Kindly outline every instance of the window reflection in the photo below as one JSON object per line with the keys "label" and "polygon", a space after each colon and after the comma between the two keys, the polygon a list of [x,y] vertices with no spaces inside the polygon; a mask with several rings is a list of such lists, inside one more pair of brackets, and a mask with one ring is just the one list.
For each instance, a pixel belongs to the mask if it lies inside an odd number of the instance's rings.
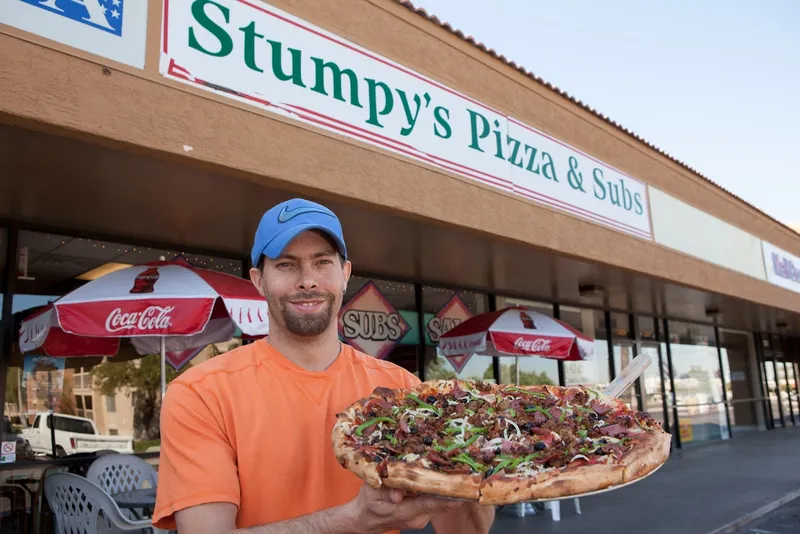
{"label": "window reflection", "polygon": [[675,390],[675,401],[678,407],[682,443],[687,443],[719,439],[725,439],[729,437],[726,412],[722,392],[722,374],[714,341],[713,327],[705,325],[691,324],[669,321],[669,328]]}
{"label": "window reflection", "polygon": [[[122,341],[120,351],[112,357],[52,358],[37,352],[22,354],[15,340],[8,373],[5,413],[13,428],[30,443],[38,458],[45,459],[110,449],[119,452],[157,452],[160,444],[159,418],[160,400],[160,358],[157,354],[139,355],[127,340]],[[118,269],[161,259],[184,258],[194,266],[241,276],[242,261],[183,253],[177,250],[164,250],[57,235],[23,231],[19,233],[20,273],[12,300],[16,332],[23,319],[38,309],[90,281]],[[235,337],[226,342],[195,349],[178,370],[167,365],[168,382],[193,366],[240,345],[242,339]]]}
{"label": "window reflection", "polygon": [[396,364],[419,376],[417,366],[418,332],[415,291],[413,284],[352,276],[349,280],[339,317],[339,327],[340,339],[360,351],[370,355]]}
{"label": "window reflection", "polygon": [[461,322],[472,316],[488,312],[488,300],[485,294],[466,291],[458,291],[427,286],[423,286],[423,304],[426,341],[425,356],[426,367],[425,374],[426,380],[459,378],[494,382],[493,357],[470,354],[444,357],[437,354],[436,346],[441,335]]}
{"label": "window reflection", "polygon": [[[533,356],[519,358],[519,377],[521,385],[559,385],[558,365],[556,360],[542,358]],[[498,309],[513,306],[524,306],[549,317],[553,317],[553,304],[506,297],[497,297],[497,303]],[[501,372],[500,383],[516,383],[516,366],[514,357],[507,358],[500,358],[500,366]]]}

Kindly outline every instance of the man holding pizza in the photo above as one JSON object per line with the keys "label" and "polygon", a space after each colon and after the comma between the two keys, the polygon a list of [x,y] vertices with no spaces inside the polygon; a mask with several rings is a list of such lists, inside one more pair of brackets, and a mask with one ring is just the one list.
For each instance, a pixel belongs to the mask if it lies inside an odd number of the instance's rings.
{"label": "man holding pizza", "polygon": [[157,527],[192,534],[226,534],[243,530],[254,533],[377,533],[422,528],[430,522],[438,534],[488,532],[494,518],[494,507],[437,498],[405,495],[399,490],[372,489],[338,463],[332,448],[331,433],[337,414],[378,387],[405,388],[420,382],[414,375],[394,364],[368,356],[339,341],[337,323],[351,269],[339,219],[327,207],[301,199],[292,199],[266,211],[255,234],[250,279],[269,305],[270,337],[243,346],[190,369],[171,383],[162,408],[159,477],[154,523]]}

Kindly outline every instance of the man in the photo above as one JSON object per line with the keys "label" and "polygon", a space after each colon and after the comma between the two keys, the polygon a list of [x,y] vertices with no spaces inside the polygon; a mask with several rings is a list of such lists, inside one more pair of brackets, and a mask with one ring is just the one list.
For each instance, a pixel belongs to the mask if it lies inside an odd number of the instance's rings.
{"label": "man", "polygon": [[238,348],[191,369],[171,383],[162,408],[159,480],[154,521],[158,528],[177,529],[182,534],[226,534],[244,529],[255,534],[302,533],[376,533],[434,525],[437,534],[487,532],[494,518],[494,508],[430,497],[412,497],[395,490],[374,490],[339,465],[332,450],[331,433],[336,414],[378,386],[393,388],[409,387],[420,380],[397,365],[368,356],[338,341],[337,321],[351,269],[339,219],[327,207],[301,199],[294,199],[275,206],[264,214],[256,233],[251,255],[251,281],[268,302],[270,325],[269,338]]}

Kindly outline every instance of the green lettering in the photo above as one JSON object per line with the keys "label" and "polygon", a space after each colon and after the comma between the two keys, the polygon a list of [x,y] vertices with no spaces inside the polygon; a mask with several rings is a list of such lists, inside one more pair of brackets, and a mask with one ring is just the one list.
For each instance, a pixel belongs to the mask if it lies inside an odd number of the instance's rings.
{"label": "green lettering", "polygon": [[281,81],[292,81],[293,84],[302,87],[306,87],[302,80],[302,72],[301,68],[302,56],[302,51],[297,49],[288,48],[291,55],[292,65],[292,72],[288,75],[283,71],[282,52],[282,43],[277,41],[267,40],[271,47],[272,70],[275,77]]}
{"label": "green lettering", "polygon": [[[394,105],[391,90],[385,83],[369,78],[364,78],[368,85],[369,107],[369,119],[365,122],[382,128],[383,126],[378,120],[380,115],[388,115],[392,110]],[[383,101],[383,106],[382,110],[378,111],[377,90],[380,86],[384,96]]]}
{"label": "green lettering", "polygon": [[[490,126],[488,120],[480,114],[472,110],[468,109],[470,117],[471,139],[470,148],[483,152],[478,143],[479,139],[484,139],[490,134]],[[479,118],[482,126],[481,129],[481,133],[477,133],[477,122]]]}
{"label": "green lettering", "polygon": [[218,52],[209,51],[200,44],[196,36],[194,27],[189,29],[189,47],[206,54],[217,57],[224,57],[230,54],[233,49],[233,41],[224,28],[215,23],[207,14],[205,9],[207,5],[212,5],[219,9],[227,24],[229,21],[229,9],[211,0],[197,0],[192,4],[191,11],[195,21],[199,23],[201,27],[211,33],[217,39],[219,46]]}
{"label": "green lettering", "polygon": [[542,169],[543,174],[547,178],[558,182],[555,169],[554,162],[550,154],[543,151],[542,154],[545,163]]}
{"label": "green lettering", "polygon": [[356,75],[351,69],[341,69],[335,62],[327,62],[320,58],[312,57],[311,60],[315,63],[316,81],[311,90],[323,95],[328,96],[325,85],[326,81],[326,68],[331,72],[333,83],[333,94],[335,99],[346,102],[343,93],[343,77],[347,76],[350,90],[350,104],[357,107],[363,107],[359,101],[358,88],[358,80]]}
{"label": "green lettering", "polygon": [[[434,110],[434,116],[436,123],[434,126],[434,131],[435,135],[446,140],[452,136],[452,129],[449,123],[450,113],[448,109],[438,105]],[[439,128],[441,125],[442,133],[440,133]]]}
{"label": "green lettering", "polygon": [[534,165],[537,152],[536,148],[526,144],[525,147],[525,152],[527,154],[530,148],[530,157],[527,164],[526,168],[527,170],[536,174],[539,174],[539,168],[538,164],[534,169]]}
{"label": "green lettering", "polygon": [[602,169],[596,168],[593,171],[593,176],[595,184],[594,187],[594,193],[595,197],[601,200],[605,199],[607,195],[603,181],[604,176]]}
{"label": "green lettering", "polygon": [[248,68],[257,72],[265,72],[260,68],[258,67],[255,61],[255,45],[256,39],[263,39],[265,35],[258,34],[255,29],[255,21],[253,21],[247,26],[239,29],[245,34],[245,49],[244,60]]}
{"label": "green lettering", "polygon": [[643,215],[643,207],[641,195],[637,192],[634,196],[634,200],[636,205],[635,212],[639,215]]}
{"label": "green lettering", "polygon": [[510,147],[512,145],[512,151],[509,160],[512,164],[520,168],[523,168],[523,161],[521,158],[517,163],[517,157],[519,150],[520,145],[520,141],[514,139],[507,135],[507,141]]}

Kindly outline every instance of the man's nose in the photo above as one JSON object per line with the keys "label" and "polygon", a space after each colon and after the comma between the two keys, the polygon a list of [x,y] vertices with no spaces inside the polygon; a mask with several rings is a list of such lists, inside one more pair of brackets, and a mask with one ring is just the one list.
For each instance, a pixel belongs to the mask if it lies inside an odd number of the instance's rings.
{"label": "man's nose", "polygon": [[305,266],[302,268],[301,275],[299,284],[299,288],[305,290],[310,290],[318,288],[318,283],[314,274],[313,270],[309,266]]}

